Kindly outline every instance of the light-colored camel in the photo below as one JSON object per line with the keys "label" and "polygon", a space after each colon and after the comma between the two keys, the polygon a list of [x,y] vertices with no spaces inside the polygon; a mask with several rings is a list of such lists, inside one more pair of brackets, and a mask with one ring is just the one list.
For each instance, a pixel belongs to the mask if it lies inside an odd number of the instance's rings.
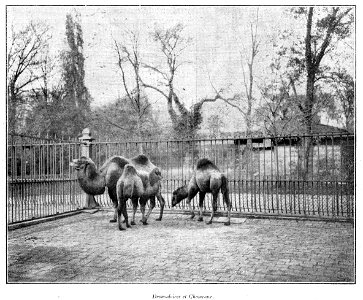
{"label": "light-colored camel", "polygon": [[140,202],[142,217],[142,221],[144,225],[147,225],[147,217],[145,217],[145,205],[148,199],[154,199],[160,188],[160,182],[162,178],[160,170],[156,167],[149,173],[142,171],[137,171],[133,165],[127,164],[124,168],[124,170],[116,185],[116,189],[118,201],[117,214],[119,229],[123,230],[121,223],[121,211],[124,216],[126,224],[126,227],[130,227],[128,220],[128,216],[126,208],[127,199],[131,199],[133,207],[133,215],[131,225],[135,225],[135,216],[138,204],[138,199]]}
{"label": "light-colored camel", "polygon": [[232,204],[229,198],[228,183],[226,176],[220,172],[218,168],[209,159],[204,158],[197,161],[197,166],[188,184],[177,189],[173,192],[172,201],[172,205],[173,207],[179,203],[184,199],[187,198],[187,204],[191,213],[191,219],[193,219],[195,215],[191,205],[191,201],[197,194],[199,191],[199,216],[198,221],[203,221],[203,204],[206,193],[211,193],[213,199],[212,206],[213,208],[210,219],[206,224],[211,224],[215,213],[217,210],[217,203],[219,190],[222,193],[224,202],[225,202],[228,210],[228,221],[223,224],[230,225],[230,213]]}
{"label": "light-colored camel", "polygon": [[[129,164],[133,165],[139,172],[148,174],[157,167],[144,155],[139,155],[131,159],[120,156],[114,156],[108,159],[98,171],[95,164],[90,158],[82,157],[78,159],[75,159],[69,164],[77,169],[77,175],[78,181],[82,189],[87,193],[91,195],[99,195],[104,193],[106,187],[107,187],[109,195],[115,209],[113,218],[110,222],[117,222],[117,212],[118,202],[116,190],[117,181],[121,176],[126,165]],[[165,204],[165,201],[161,194],[161,185],[159,182],[159,189],[156,196],[160,204],[160,216],[155,220],[161,221]],[[150,199],[150,207],[144,221],[146,221],[155,206],[155,197]],[[145,210],[146,201],[145,203],[143,207]],[[141,178],[145,180],[145,176]]]}

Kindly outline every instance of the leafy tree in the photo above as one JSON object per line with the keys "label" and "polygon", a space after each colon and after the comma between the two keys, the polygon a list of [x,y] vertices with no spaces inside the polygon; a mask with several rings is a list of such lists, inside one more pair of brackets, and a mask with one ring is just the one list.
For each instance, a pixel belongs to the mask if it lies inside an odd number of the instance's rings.
{"label": "leafy tree", "polygon": [[[353,16],[351,13],[352,8],[344,9],[337,7],[328,8],[326,14],[317,20],[315,24],[316,30],[312,29],[313,24],[314,8],[309,6],[307,13],[307,18],[305,42],[305,66],[307,75],[306,76],[306,97],[305,102],[300,108],[304,115],[304,121],[307,132],[311,132],[312,118],[312,111],[315,99],[315,85],[318,80],[324,78],[326,71],[321,67],[321,63],[326,53],[330,51],[333,44],[347,37],[350,33],[352,28]],[[300,10],[298,13],[306,14],[304,11]]]}
{"label": "leafy tree", "polygon": [[344,69],[334,72],[332,79],[333,92],[332,96],[338,100],[336,104],[328,109],[328,114],[334,119],[342,121],[346,130],[354,133],[354,123],[355,101],[355,94],[354,87],[355,85],[353,77]]}
{"label": "leafy tree", "polygon": [[297,85],[301,84],[305,85],[305,97],[302,99],[296,97],[296,104],[303,115],[302,124],[306,133],[311,133],[314,116],[321,111],[316,108],[320,107],[322,110],[325,106],[317,102],[325,97],[319,97],[323,92],[324,89],[331,88],[331,80],[335,65],[323,60],[327,56],[334,60],[334,54],[339,42],[345,39],[351,34],[353,19],[352,8],[336,7],[322,7],[318,8],[310,7],[299,7],[291,10],[295,18],[306,20],[305,27],[305,34],[304,39],[297,37],[296,41],[291,34],[284,32],[282,38],[284,40],[289,39],[294,41],[288,45],[284,44],[280,47],[278,62],[280,64],[284,58],[286,60],[286,76],[289,80],[295,96],[297,96]]}
{"label": "leafy tree", "polygon": [[141,104],[146,108],[140,128],[137,125],[138,121],[138,117],[135,113],[133,105],[127,97],[120,98],[113,102],[93,109],[90,125],[94,132],[94,135],[99,137],[99,139],[105,139],[120,140],[125,139],[130,140],[130,137],[140,135],[142,139],[154,139],[160,136],[161,132],[160,128],[155,118],[151,107],[146,96],[142,94],[140,99]]}
{"label": "leafy tree", "polygon": [[268,135],[273,137],[291,134],[295,131],[296,133],[296,125],[298,119],[289,92],[288,86],[283,80],[279,83],[271,83],[261,88],[262,100],[261,106],[256,111],[256,117],[258,122],[262,124],[264,131]]}
{"label": "leafy tree", "polygon": [[[290,82],[290,87],[292,88],[295,104],[299,111],[301,126],[305,133],[311,134],[314,121],[319,113],[324,110],[333,105],[333,97],[329,96],[332,86],[330,80],[334,71],[334,64],[323,59],[328,56],[334,60],[334,52],[341,41],[348,37],[351,33],[353,20],[352,8],[342,7],[300,7],[291,9],[291,11],[296,19],[302,19],[305,23],[305,32],[304,39],[299,38],[295,39],[291,38],[292,34],[283,33],[282,39],[286,41],[288,39],[294,41],[288,45],[284,44],[280,47],[279,53],[278,63],[284,62],[286,67],[286,77]],[[312,138],[307,137],[302,140],[302,150],[299,159],[301,163],[300,169],[302,173],[303,180],[308,175],[312,161]],[[305,92],[303,97],[299,96],[297,90],[301,85],[305,86]]]}
{"label": "leafy tree", "polygon": [[75,136],[81,132],[87,125],[88,120],[90,116],[90,107],[91,97],[85,84],[85,77],[83,47],[83,34],[78,14],[75,19],[69,13],[66,17],[66,36],[68,47],[68,49],[62,52],[61,56],[62,64],[62,77],[64,93],[63,102],[63,110],[61,116],[64,125],[63,128],[66,136]]}

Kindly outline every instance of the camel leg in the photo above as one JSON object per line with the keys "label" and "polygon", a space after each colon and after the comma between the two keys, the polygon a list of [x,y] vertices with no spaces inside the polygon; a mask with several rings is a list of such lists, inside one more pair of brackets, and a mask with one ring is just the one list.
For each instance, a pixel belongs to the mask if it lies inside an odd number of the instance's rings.
{"label": "camel leg", "polygon": [[228,196],[228,193],[227,195],[223,195],[223,198],[225,203],[227,207],[228,213],[228,221],[223,224],[227,226],[231,225],[230,224],[230,222],[231,210],[232,204]]}
{"label": "camel leg", "polygon": [[223,182],[222,185],[221,190],[223,197],[223,199],[227,207],[228,213],[228,221],[224,223],[224,225],[229,226],[230,224],[230,217],[231,213],[232,203],[229,198],[228,181],[226,177],[222,177]]}
{"label": "camel leg", "polygon": [[113,219],[109,219],[111,220],[108,222],[113,223],[117,222],[118,210],[117,205],[114,209],[114,214]]}
{"label": "camel leg", "polygon": [[118,202],[116,192],[109,188],[108,191],[109,196],[112,201],[114,209],[114,214],[113,219],[110,220],[111,223],[117,222],[118,210]]}
{"label": "camel leg", "polygon": [[216,194],[212,194],[213,200],[212,199],[213,203],[212,204],[213,208],[210,219],[207,223],[208,225],[211,224],[212,224],[212,219],[213,221],[214,214],[217,210],[217,203],[218,197],[218,193],[214,193]]}
{"label": "camel leg", "polygon": [[136,197],[132,198],[133,209],[133,213],[131,223],[131,225],[136,225],[135,221],[135,217],[138,205],[138,199],[137,197],[135,198]]}
{"label": "camel leg", "polygon": [[145,218],[145,220],[146,222],[149,217],[152,211],[155,206],[155,196],[151,196],[153,197],[150,197],[150,206]]}
{"label": "camel leg", "polygon": [[141,197],[140,200],[140,208],[142,215],[142,219],[139,221],[143,223],[143,225],[148,225],[147,220],[145,220],[145,209],[146,203],[148,199],[147,197],[146,199]]}
{"label": "camel leg", "polygon": [[206,193],[202,192],[200,192],[199,195],[199,213],[198,222],[204,221],[203,220],[203,205]]}
{"label": "camel leg", "polygon": [[131,227],[128,221],[128,216],[126,204],[126,202],[125,200],[122,208],[123,215],[125,220],[126,226],[128,228],[130,228]]}
{"label": "camel leg", "polygon": [[162,220],[163,212],[165,204],[165,200],[162,196],[160,192],[159,190],[159,192],[156,196],[159,202],[160,206],[160,211],[159,218],[156,219],[156,221],[160,221]]}
{"label": "camel leg", "polygon": [[195,216],[194,212],[191,205],[191,201],[196,195],[199,191],[198,187],[195,186],[194,188],[193,186],[189,188],[187,201],[186,201],[189,208],[189,210],[191,214],[190,220],[191,218],[192,220]]}
{"label": "camel leg", "polygon": [[[122,226],[121,216],[121,212],[123,212],[123,208],[124,204],[122,204],[126,201],[124,199],[120,199],[119,203],[117,207],[117,216],[118,226],[119,230],[125,230]],[[125,215],[124,216],[125,218]]]}

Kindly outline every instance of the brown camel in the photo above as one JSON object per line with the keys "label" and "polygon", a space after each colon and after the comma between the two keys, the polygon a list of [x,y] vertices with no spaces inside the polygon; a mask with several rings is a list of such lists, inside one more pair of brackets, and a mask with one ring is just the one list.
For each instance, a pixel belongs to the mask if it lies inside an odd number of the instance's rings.
{"label": "brown camel", "polygon": [[135,225],[135,216],[139,199],[142,215],[142,221],[144,225],[147,225],[147,217],[145,217],[145,206],[148,199],[154,199],[160,189],[161,173],[159,169],[155,168],[149,173],[142,171],[137,171],[133,165],[127,164],[124,168],[123,172],[117,183],[116,189],[118,201],[117,214],[119,230],[123,230],[121,223],[121,212],[123,213],[126,223],[126,227],[130,227],[126,208],[126,203],[128,199],[131,199],[133,206],[133,215],[131,225]]}
{"label": "brown camel", "polygon": [[[117,222],[117,210],[118,202],[116,190],[117,181],[121,176],[126,165],[129,164],[133,165],[141,173],[149,173],[157,167],[144,155],[139,155],[131,159],[128,159],[121,156],[113,156],[106,161],[98,171],[95,164],[90,158],[82,157],[78,159],[75,159],[69,164],[77,169],[77,175],[80,186],[85,192],[91,195],[99,195],[104,193],[106,187],[115,209],[113,218],[110,222]],[[165,201],[161,194],[161,186],[159,183],[159,189],[156,196],[160,204],[160,216],[155,220],[161,221],[165,204]],[[150,199],[150,206],[146,217],[143,221],[145,222],[150,215],[155,205],[155,197]],[[145,181],[145,175],[143,178]]]}
{"label": "brown camel", "polygon": [[193,174],[188,184],[177,189],[173,192],[172,201],[172,205],[173,207],[187,197],[187,202],[191,215],[191,219],[193,219],[195,215],[190,202],[196,195],[199,191],[199,216],[198,221],[203,221],[203,204],[206,193],[212,193],[213,201],[213,208],[210,219],[206,224],[211,224],[215,213],[217,209],[217,203],[219,190],[222,193],[224,202],[226,203],[228,211],[228,221],[223,224],[230,225],[230,213],[232,204],[229,198],[228,187],[228,183],[227,179],[211,161],[205,158],[198,160],[196,169]]}

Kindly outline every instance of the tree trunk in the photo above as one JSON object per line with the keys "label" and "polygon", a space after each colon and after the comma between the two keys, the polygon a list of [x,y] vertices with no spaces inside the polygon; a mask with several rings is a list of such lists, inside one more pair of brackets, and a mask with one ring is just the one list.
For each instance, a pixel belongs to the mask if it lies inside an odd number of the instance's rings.
{"label": "tree trunk", "polygon": [[9,127],[9,132],[16,132],[17,130],[16,125],[17,127],[17,105],[18,107],[17,99],[17,95],[16,95],[14,86],[11,83],[8,92],[8,117],[9,123],[8,121]]}
{"label": "tree trunk", "polygon": [[139,154],[143,154],[143,146],[141,140],[142,142],[141,126],[141,122],[140,118],[138,118],[137,123],[137,133],[139,144],[138,143],[138,148]]}

